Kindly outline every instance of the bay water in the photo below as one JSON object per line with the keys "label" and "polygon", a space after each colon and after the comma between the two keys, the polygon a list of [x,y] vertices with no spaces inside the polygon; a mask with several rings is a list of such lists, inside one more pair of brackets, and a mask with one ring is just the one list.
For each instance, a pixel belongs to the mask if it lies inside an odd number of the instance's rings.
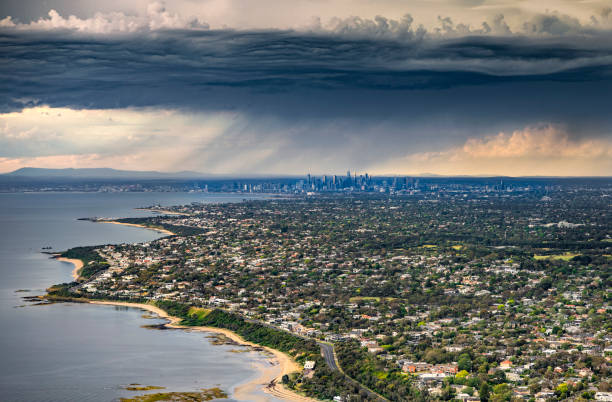
{"label": "bay water", "polygon": [[[43,247],[52,247],[51,251],[61,251],[76,246],[144,242],[164,236],[152,230],[76,220],[85,217],[126,217],[149,216],[151,212],[134,209],[157,204],[164,206],[187,204],[193,202],[239,202],[246,198],[260,198],[264,196],[194,193],[59,193],[3,193],[0,197],[0,401],[112,401],[144,393],[124,390],[125,386],[133,383],[165,387],[165,391],[195,391],[202,388],[218,387],[230,394],[236,386],[259,376],[256,366],[266,364],[266,357],[256,352],[232,353],[233,346],[212,345],[206,334],[179,330],[150,330],[141,326],[164,322],[158,319],[143,318],[144,311],[132,308],[68,303],[35,305],[23,301],[22,296],[42,295],[49,285],[71,281],[72,264],[51,259],[41,252]],[[254,397],[264,396],[260,388]]]}

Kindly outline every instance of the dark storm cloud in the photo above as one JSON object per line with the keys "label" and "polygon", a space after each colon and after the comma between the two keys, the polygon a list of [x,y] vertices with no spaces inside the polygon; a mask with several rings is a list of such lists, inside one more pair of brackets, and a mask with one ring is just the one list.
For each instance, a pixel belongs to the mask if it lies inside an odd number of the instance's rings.
{"label": "dark storm cloud", "polygon": [[[499,157],[504,168],[491,171],[513,174],[517,155],[529,159],[522,171],[537,167],[543,157],[562,156],[536,172],[554,173],[552,166],[587,166],[586,173],[608,174],[612,123],[612,22],[606,9],[586,21],[553,12],[518,19],[508,11],[508,21],[501,12],[473,25],[459,22],[462,15],[438,18],[438,27],[416,25],[409,14],[399,19],[350,17],[316,22],[300,30],[211,30],[201,19],[185,18],[157,3],[148,6],[146,14],[100,13],[83,19],[52,10],[44,18],[23,22],[7,17],[0,20],[0,112],[26,110],[0,116],[0,165],[20,166],[26,163],[53,163],[63,166],[74,156],[80,165],[92,164],[163,169],[184,165],[193,170],[224,172],[329,172],[361,167],[396,172],[409,171],[456,172],[454,163],[464,163],[464,172],[482,172],[488,161]],[[73,109],[28,108],[39,104]],[[14,160],[19,157],[37,159],[33,162]],[[577,165],[566,164],[573,157]]]}
{"label": "dark storm cloud", "polygon": [[[524,37],[467,37],[448,40],[417,40],[409,41],[350,39],[341,36],[275,31],[248,32],[240,31],[162,31],[145,35],[88,36],[65,32],[5,32],[0,37],[2,50],[0,70],[4,84],[0,100],[4,109],[20,107],[21,102],[28,101],[60,106],[84,107],[167,106],[206,108],[245,107],[266,94],[291,93],[297,91],[391,91],[424,90],[511,83],[540,82],[609,82],[612,63],[612,35],[602,31],[599,38],[536,39]],[[236,95],[247,96],[242,102]]]}
{"label": "dark storm cloud", "polygon": [[374,159],[403,150],[462,143],[466,138],[542,122],[562,123],[573,137],[607,135],[611,129],[612,45],[610,32],[600,31],[589,36],[532,38],[524,36],[505,37],[475,36],[451,38],[413,38],[403,40],[289,31],[223,31],[179,30],[102,36],[64,31],[45,32],[5,30],[0,37],[0,103],[5,111],[41,104],[57,107],[86,108],[160,107],[202,111],[234,111],[250,116],[245,132],[253,131],[263,138],[281,134],[299,149],[319,142],[328,147],[341,147],[352,141],[358,143],[357,150],[370,149],[369,158]]}

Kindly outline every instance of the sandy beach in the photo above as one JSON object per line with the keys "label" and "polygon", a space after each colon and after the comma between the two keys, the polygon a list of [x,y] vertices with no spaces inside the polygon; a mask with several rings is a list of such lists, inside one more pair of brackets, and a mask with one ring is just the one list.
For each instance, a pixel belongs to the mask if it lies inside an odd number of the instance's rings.
{"label": "sandy beach", "polygon": [[61,257],[54,257],[59,261],[61,261],[70,263],[74,265],[74,269],[73,269],[71,274],[74,280],[76,281],[80,278],[79,272],[84,265],[83,261],[79,259],[72,259]]}
{"label": "sandy beach", "polygon": [[259,377],[247,383],[239,385],[234,389],[233,397],[239,400],[264,402],[268,400],[267,398],[258,396],[253,394],[257,387],[263,385],[263,391],[277,398],[290,401],[311,402],[317,401],[314,399],[302,396],[284,387],[281,381],[283,375],[301,371],[301,367],[287,355],[277,350],[252,343],[245,340],[237,334],[226,329],[211,327],[199,327],[183,326],[178,324],[181,320],[180,318],[168,315],[165,311],[157,307],[147,304],[123,302],[103,301],[92,300],[88,303],[95,304],[125,306],[139,308],[156,314],[160,317],[168,320],[166,327],[194,331],[209,332],[222,334],[236,343],[247,346],[262,348],[274,356],[271,366],[255,366],[262,373]]}
{"label": "sandy beach", "polygon": [[157,228],[147,226],[138,224],[126,223],[115,221],[106,221],[101,220],[95,222],[102,223],[107,223],[120,225],[129,226],[147,229],[156,231],[157,232],[169,235],[174,235],[176,234],[168,230]]}
{"label": "sandy beach", "polygon": [[173,211],[169,210],[150,208],[134,208],[137,210],[141,210],[155,212],[160,214],[169,215],[182,215],[187,216],[191,215],[190,213]]}

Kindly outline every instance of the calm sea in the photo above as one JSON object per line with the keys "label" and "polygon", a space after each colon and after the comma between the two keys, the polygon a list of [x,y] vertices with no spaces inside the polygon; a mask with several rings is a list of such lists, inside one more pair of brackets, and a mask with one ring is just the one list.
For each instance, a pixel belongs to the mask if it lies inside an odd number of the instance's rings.
{"label": "calm sea", "polygon": [[53,260],[41,252],[42,247],[51,246],[56,252],[79,245],[150,241],[161,236],[153,231],[116,225],[106,225],[76,220],[82,217],[123,217],[146,216],[149,212],[133,209],[156,204],[165,206],[198,202],[238,202],[249,196],[176,193],[22,193],[0,195],[0,401],[110,401],[143,393],[123,390],[122,386],[133,383],[166,387],[167,391],[189,391],[217,386],[229,393],[238,385],[258,376],[253,364],[262,364],[264,357],[256,353],[230,353],[234,347],[212,345],[206,334],[174,330],[145,330],[142,325],[163,322],[144,318],[142,310],[109,306],[66,304],[34,306],[24,302],[20,297],[42,294],[45,288],[52,284],[71,281],[72,265]]}

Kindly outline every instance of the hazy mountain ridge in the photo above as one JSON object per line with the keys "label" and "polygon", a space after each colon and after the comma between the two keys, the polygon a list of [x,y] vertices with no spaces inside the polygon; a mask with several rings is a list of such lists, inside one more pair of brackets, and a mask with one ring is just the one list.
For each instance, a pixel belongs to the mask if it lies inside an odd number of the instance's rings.
{"label": "hazy mountain ridge", "polygon": [[125,179],[129,178],[146,179],[175,178],[201,178],[212,175],[189,171],[171,172],[145,171],[139,171],[121,170],[109,168],[80,168],[50,169],[42,168],[24,167],[8,173],[3,174],[3,176],[30,178],[94,178],[117,179]]}
{"label": "hazy mountain ridge", "polygon": [[[192,171],[166,172],[152,171],[121,170],[110,168],[64,168],[60,169],[24,167],[11,172],[0,174],[0,178],[22,179],[152,179],[236,179],[240,178],[249,179],[301,177],[301,175],[246,174],[221,174],[203,173]],[[424,173],[399,175],[395,174],[378,174],[371,177],[410,177],[428,179],[443,179],[447,178],[464,179],[497,179],[501,180],[510,179],[521,179],[586,178],[607,178],[611,176],[540,176],[536,175],[524,176],[507,176],[491,174],[469,175],[445,175],[426,172]]]}

